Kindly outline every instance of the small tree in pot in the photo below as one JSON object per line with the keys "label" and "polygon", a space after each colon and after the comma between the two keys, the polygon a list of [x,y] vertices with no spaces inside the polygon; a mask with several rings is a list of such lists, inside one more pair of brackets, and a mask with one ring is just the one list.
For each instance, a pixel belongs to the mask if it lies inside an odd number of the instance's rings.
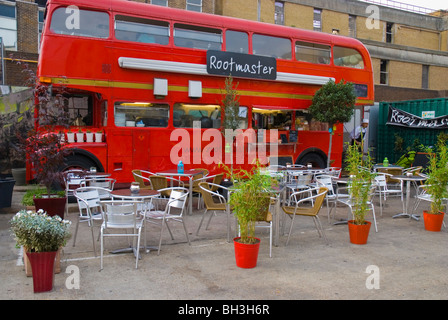
{"label": "small tree in pot", "polygon": [[[444,212],[443,212],[448,196],[448,149],[446,141],[439,135],[435,151],[433,148],[426,148],[429,159],[429,164],[427,170],[428,178],[425,183],[425,187],[426,191],[431,197],[430,211],[424,211],[424,215],[425,229],[431,231],[440,231],[443,222]],[[432,222],[433,219],[437,221]]]}
{"label": "small tree in pot", "polygon": [[[257,163],[250,172],[240,168],[234,175],[233,173],[234,189],[230,194],[230,198],[229,203],[237,219],[240,233],[240,237],[234,239],[237,261],[237,265],[246,268],[255,267],[257,261],[258,249],[260,240],[255,237],[255,225],[257,221],[263,220],[263,216],[268,214],[270,199],[268,191],[273,186],[273,179],[268,175],[261,172],[259,163]],[[247,265],[239,264],[239,254],[237,251],[239,244],[248,245],[256,245],[254,249],[254,260]]]}
{"label": "small tree in pot", "polygon": [[335,124],[348,122],[352,117],[356,100],[356,97],[352,83],[346,83],[342,80],[337,84],[331,80],[320,88],[315,94],[312,101],[312,104],[308,110],[312,117],[319,121],[328,123],[330,132],[329,141],[329,145],[327,167],[329,167],[331,162],[330,161],[332,145],[333,127]]}

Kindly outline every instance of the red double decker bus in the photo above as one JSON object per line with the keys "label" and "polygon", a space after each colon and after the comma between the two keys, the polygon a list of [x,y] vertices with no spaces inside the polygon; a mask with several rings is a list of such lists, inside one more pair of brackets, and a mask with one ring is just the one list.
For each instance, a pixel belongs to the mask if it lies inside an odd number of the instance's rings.
{"label": "red double decker bus", "polygon": [[[355,39],[288,27],[121,0],[78,0],[75,5],[70,0],[49,0],[47,4],[38,65],[38,78],[41,84],[50,86],[54,95],[62,89],[67,100],[66,106],[72,117],[73,131],[103,131],[102,140],[92,142],[74,141],[67,146],[74,152],[67,160],[67,166],[89,168],[93,166],[98,170],[110,172],[119,183],[132,181],[131,169],[141,169],[155,172],[176,167],[171,151],[179,146],[179,139],[173,139],[173,133],[182,130],[193,137],[195,128],[203,135],[208,130],[221,128],[224,112],[221,103],[223,97],[225,78],[232,76],[239,95],[239,129],[255,131],[257,142],[278,143],[278,157],[290,157],[293,162],[304,164],[311,162],[321,167],[326,167],[329,141],[329,132],[326,124],[313,121],[307,111],[314,93],[329,80],[353,82],[358,96],[357,106],[373,104],[373,73],[369,53],[363,45]],[[202,136],[200,143],[180,150],[186,168],[201,167],[215,173],[218,169],[218,161],[197,163],[195,153],[202,153],[210,142]],[[331,157],[334,166],[341,166],[343,146],[343,126],[335,127]]]}

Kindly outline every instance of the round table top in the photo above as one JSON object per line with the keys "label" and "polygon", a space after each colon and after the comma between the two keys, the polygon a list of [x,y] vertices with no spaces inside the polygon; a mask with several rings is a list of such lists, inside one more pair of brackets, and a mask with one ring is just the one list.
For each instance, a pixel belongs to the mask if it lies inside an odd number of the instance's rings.
{"label": "round table top", "polygon": [[427,179],[427,178],[422,176],[416,175],[409,175],[411,176],[405,175],[395,175],[391,178],[402,180],[418,181],[422,181]]}
{"label": "round table top", "polygon": [[140,189],[138,193],[131,193],[131,189],[119,189],[111,192],[111,195],[115,197],[137,199],[154,197],[159,195],[160,193],[159,191],[155,190]]}

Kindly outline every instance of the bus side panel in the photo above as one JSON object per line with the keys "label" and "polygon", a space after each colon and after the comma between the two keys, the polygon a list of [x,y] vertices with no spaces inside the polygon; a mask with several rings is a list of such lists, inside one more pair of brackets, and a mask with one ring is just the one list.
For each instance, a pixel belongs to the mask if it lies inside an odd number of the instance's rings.
{"label": "bus side panel", "polygon": [[108,159],[107,172],[110,172],[117,182],[128,182],[133,180],[132,176],[133,162],[133,135],[131,130],[121,129],[108,130],[107,142],[108,140]]}

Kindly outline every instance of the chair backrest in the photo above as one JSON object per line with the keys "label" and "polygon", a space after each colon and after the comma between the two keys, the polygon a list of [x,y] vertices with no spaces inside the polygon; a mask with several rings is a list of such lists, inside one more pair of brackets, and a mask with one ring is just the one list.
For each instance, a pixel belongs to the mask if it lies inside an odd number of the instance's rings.
{"label": "chair backrest", "polygon": [[150,183],[149,176],[153,174],[150,172],[138,169],[134,169],[133,171],[132,169],[132,173],[135,181],[139,183],[140,188],[144,188],[149,186],[148,185],[146,182]]}
{"label": "chair backrest", "polygon": [[154,190],[158,190],[163,189],[168,187],[167,178],[163,176],[151,175],[149,178],[151,182],[152,187]]}
{"label": "chair backrest", "polygon": [[180,187],[177,187],[173,188],[168,188],[171,189],[170,193],[170,197],[167,204],[167,212],[170,213],[172,208],[180,209],[181,211],[179,215],[182,215],[186,204],[189,192],[188,189]]}
{"label": "chair backrest", "polygon": [[332,195],[336,194],[334,192],[333,183],[333,179],[331,176],[327,175],[320,175],[315,177],[316,181],[318,187],[323,187],[329,189],[327,190],[328,194]]}
{"label": "chair backrest", "polygon": [[213,183],[204,182],[200,182],[199,184],[199,188],[204,191],[202,194],[205,206],[209,209],[213,208],[215,204],[215,202],[213,197],[217,197],[219,199],[220,203],[227,203],[225,197],[217,192],[217,189],[221,188],[225,189],[225,188],[219,185],[217,185]]}
{"label": "chair backrest", "polygon": [[101,212],[101,207],[100,202],[101,198],[100,195],[100,191],[105,190],[105,189],[97,187],[82,187],[74,190],[74,195],[77,200],[79,210],[81,216],[85,216],[94,214],[93,209],[98,208],[98,211]]}
{"label": "chair backrest", "polygon": [[107,201],[101,201],[102,206],[103,204],[104,218],[106,228],[125,228],[136,227],[137,204],[142,202],[128,201],[124,201],[111,200]]}
{"label": "chair backrest", "polygon": [[84,176],[85,178],[85,171],[83,170],[74,169],[72,170],[65,171],[63,175],[65,184],[66,191],[69,192],[74,190],[80,187],[85,187],[85,181]]}
{"label": "chair backrest", "polygon": [[387,186],[386,181],[386,175],[384,174],[378,174],[374,179],[376,185],[381,188],[383,189]]}
{"label": "chair backrest", "polygon": [[327,194],[329,190],[328,188],[324,187],[319,187],[317,196],[315,197],[314,206],[313,206],[315,214],[317,215],[320,210],[321,206],[322,207],[325,197]]}

